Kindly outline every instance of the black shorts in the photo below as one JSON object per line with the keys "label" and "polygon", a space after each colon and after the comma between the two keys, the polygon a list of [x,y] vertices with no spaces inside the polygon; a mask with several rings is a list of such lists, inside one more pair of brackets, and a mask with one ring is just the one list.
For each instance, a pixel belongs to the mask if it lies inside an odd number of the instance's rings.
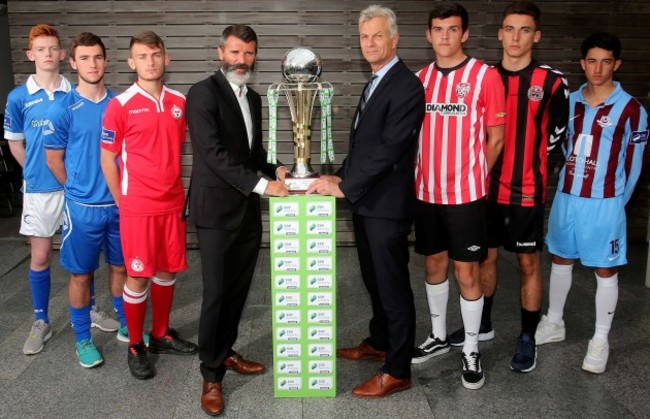
{"label": "black shorts", "polygon": [[544,245],[543,236],[545,205],[538,205],[534,207],[525,207],[514,205],[499,204],[495,202],[488,201],[487,206],[487,218],[488,246],[491,248],[502,247],[509,252],[518,253],[532,253],[542,250]]}
{"label": "black shorts", "polygon": [[487,257],[487,232],[486,225],[485,198],[465,204],[451,205],[432,204],[417,200],[415,214],[415,234],[416,238],[415,249],[416,253],[427,256],[447,251],[451,259],[464,262],[481,262]]}

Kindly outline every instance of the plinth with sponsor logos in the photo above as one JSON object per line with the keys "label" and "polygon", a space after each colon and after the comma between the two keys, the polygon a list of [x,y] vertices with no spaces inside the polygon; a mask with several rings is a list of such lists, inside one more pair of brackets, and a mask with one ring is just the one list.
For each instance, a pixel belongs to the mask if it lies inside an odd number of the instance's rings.
{"label": "plinth with sponsor logos", "polygon": [[334,397],[336,393],[336,242],[335,238],[336,206],[335,198],[311,195],[295,195],[283,198],[270,198],[270,248],[272,291],[272,312],[274,393],[275,397]]}

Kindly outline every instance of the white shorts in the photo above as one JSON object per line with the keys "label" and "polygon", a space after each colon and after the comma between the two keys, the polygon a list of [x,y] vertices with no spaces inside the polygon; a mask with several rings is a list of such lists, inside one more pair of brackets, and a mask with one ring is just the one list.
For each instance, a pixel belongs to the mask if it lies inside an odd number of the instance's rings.
{"label": "white shorts", "polygon": [[53,237],[63,222],[64,191],[54,191],[56,192],[38,193],[24,193],[23,200],[23,208],[20,231],[21,235],[36,237]]}

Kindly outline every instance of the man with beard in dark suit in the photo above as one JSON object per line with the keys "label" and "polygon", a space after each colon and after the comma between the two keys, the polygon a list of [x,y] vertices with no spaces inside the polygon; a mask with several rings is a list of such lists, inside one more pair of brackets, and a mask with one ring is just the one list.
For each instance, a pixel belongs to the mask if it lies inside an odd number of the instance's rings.
{"label": "man with beard in dark suit", "polygon": [[[246,86],[254,67],[257,50],[257,37],[252,28],[244,25],[232,25],[223,31],[218,51],[222,66],[214,75],[194,85],[188,92],[186,110],[193,150],[193,166],[189,196],[189,221],[196,225],[202,265],[203,293],[199,329],[199,354],[203,379],[201,406],[208,415],[219,415],[224,409],[221,384],[227,368],[241,374],[258,374],[266,369],[262,364],[244,359],[232,349],[237,337],[239,322],[252,280],[262,236],[260,195],[287,196],[288,188],[283,182],[287,169],[283,166],[266,163],[267,154],[262,145],[261,95]],[[272,179],[260,177],[258,171]]]}

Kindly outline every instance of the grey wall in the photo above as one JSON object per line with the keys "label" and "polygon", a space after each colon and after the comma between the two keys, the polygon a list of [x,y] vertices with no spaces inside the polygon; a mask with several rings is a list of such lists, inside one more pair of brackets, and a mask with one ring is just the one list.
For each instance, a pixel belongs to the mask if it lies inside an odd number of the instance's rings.
{"label": "grey wall", "polygon": [[14,86],[14,81],[12,69],[12,58],[10,44],[10,36],[8,18],[6,11],[6,2],[0,2],[0,106],[1,108],[0,113],[5,111],[4,110],[7,95]]}

